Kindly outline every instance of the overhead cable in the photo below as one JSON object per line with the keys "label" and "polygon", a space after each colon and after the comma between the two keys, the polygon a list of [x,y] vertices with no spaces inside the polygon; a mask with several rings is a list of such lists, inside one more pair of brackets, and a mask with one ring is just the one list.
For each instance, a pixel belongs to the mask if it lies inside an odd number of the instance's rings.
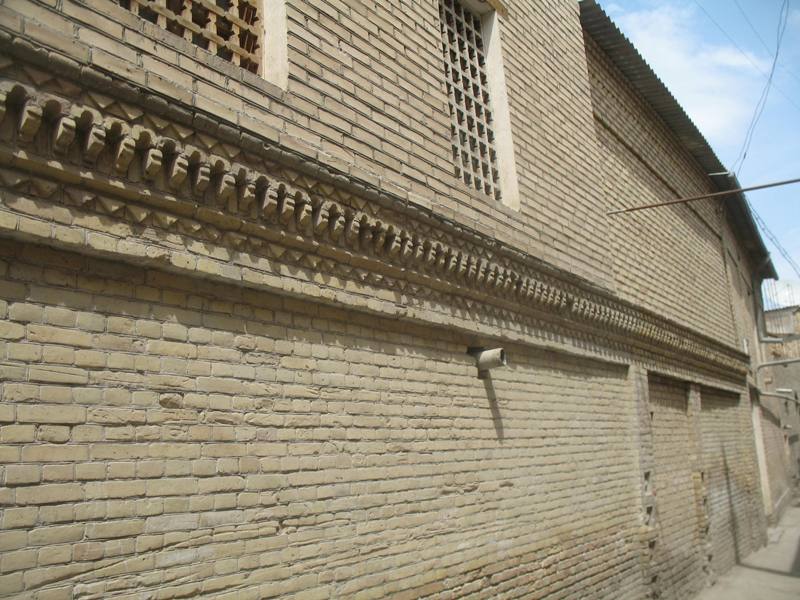
{"label": "overhead cable", "polygon": [[800,177],[792,179],[757,185],[744,188],[740,188],[709,193],[678,199],[670,200],[657,203],[615,210],[607,212],[607,215],[613,215],[638,211],[672,205],[686,203],[698,200],[736,195],[744,192],[764,189],[800,183]]}
{"label": "overhead cable", "polygon": [[773,234],[759,214],[755,210],[750,202],[745,198],[749,208],[755,219],[759,227],[764,233],[773,245],[787,262],[798,278],[800,278],[800,267],[794,260],[790,254],[782,245],[775,234]]}
{"label": "overhead cable", "polygon": [[[734,0],[735,5],[751,30],[760,42],[761,44],[768,53],[772,54],[772,49],[770,49],[765,41],[750,19],[748,15],[738,0]],[[800,82],[800,77],[793,71],[785,65],[781,65],[783,70],[799,82]]]}
{"label": "overhead cable", "polygon": [[733,164],[731,170],[736,173],[740,173],[744,165],[756,128],[765,108],[773,82],[774,75],[780,53],[781,48],[784,35],[788,21],[788,0],[783,0],[779,14],[778,28],[776,36],[776,47],[770,71],[760,97],[756,105],[741,148],[739,154]]}
{"label": "overhead cable", "polygon": [[[769,76],[758,63],[754,61],[751,55],[744,51],[736,41],[718,22],[698,0],[693,0],[707,17],[733,45],[746,60],[759,72],[765,77]],[[788,94],[776,85],[774,88],[800,112],[800,105]]]}

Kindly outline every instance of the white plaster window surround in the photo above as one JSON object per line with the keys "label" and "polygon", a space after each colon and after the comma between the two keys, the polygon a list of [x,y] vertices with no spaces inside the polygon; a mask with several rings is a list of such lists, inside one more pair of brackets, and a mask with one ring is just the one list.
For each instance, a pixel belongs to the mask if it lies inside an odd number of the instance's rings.
{"label": "white plaster window surround", "polygon": [[501,45],[500,18],[508,13],[499,0],[439,0],[441,29],[449,109],[451,118],[452,152],[456,175],[469,187],[500,201],[510,208],[518,210],[520,202]]}
{"label": "white plaster window surround", "polygon": [[283,89],[288,86],[288,45],[285,0],[113,0],[118,4],[144,19],[204,50],[243,69],[259,76]]}

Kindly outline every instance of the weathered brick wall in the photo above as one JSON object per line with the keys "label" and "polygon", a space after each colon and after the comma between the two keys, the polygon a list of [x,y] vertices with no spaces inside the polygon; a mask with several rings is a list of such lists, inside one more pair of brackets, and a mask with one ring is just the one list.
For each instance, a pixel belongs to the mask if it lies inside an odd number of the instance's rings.
{"label": "weathered brick wall", "polygon": [[752,273],[754,268],[752,261],[745,253],[732,228],[728,219],[721,219],[720,228],[724,256],[725,272],[734,328],[733,344],[739,349],[752,357],[753,362],[769,360],[761,350],[756,320],[756,305],[761,311],[760,282],[754,281]]}
{"label": "weathered brick wall", "polygon": [[[773,394],[778,390],[792,390],[793,393],[780,392],[780,396],[789,396],[788,400],[769,395],[762,395],[760,399],[765,453],[773,506],[769,507],[771,520],[778,520],[791,498],[791,493],[800,481],[800,403],[796,394],[800,393],[800,364],[789,364],[784,366],[770,367],[763,369],[761,377],[763,389]],[[761,349],[764,360],[770,361],[800,358],[800,313],[796,312],[789,317],[789,322],[795,321],[794,332],[782,331],[784,342],[764,344]],[[795,398],[791,398],[794,392]]]}
{"label": "weathered brick wall", "polygon": [[[781,342],[764,344],[762,348],[764,359],[768,361],[800,358],[800,310],[796,310],[786,321],[793,324],[793,329],[780,332]],[[762,378],[766,389],[772,390],[781,389],[790,389],[800,394],[800,364],[795,363],[776,367],[769,367],[764,370]]]}
{"label": "weathered brick wall", "polygon": [[494,234],[579,275],[608,286],[612,283],[607,264],[608,249],[600,213],[603,203],[599,188],[589,184],[597,150],[591,129],[591,103],[577,3],[565,1],[540,5],[522,0],[505,1],[510,15],[502,21],[502,44],[521,197],[519,214],[470,191],[454,176],[450,153],[450,128],[439,32],[438,0],[427,0],[410,6],[381,3],[306,2],[290,1],[291,90],[310,101],[315,109],[300,137],[345,162],[372,170],[431,209]]}
{"label": "weathered brick wall", "polygon": [[655,474],[656,520],[659,534],[654,544],[653,552],[658,584],[664,598],[688,598],[701,589],[704,581],[702,571],[701,548],[699,542],[699,525],[695,517],[694,507],[697,501],[693,481],[692,464],[687,459],[687,451],[690,447],[690,425],[688,413],[688,387],[686,383],[650,375],[649,380],[649,398],[652,414],[653,445]]}
{"label": "weathered brick wall", "polygon": [[60,9],[35,0],[22,0],[0,9],[0,27],[104,71],[214,116],[214,121],[245,128],[264,139],[382,190],[396,201],[409,201],[514,245],[599,284],[612,286],[601,214],[601,191],[591,182],[596,153],[591,131],[590,100],[577,4],[566,0],[540,7],[518,0],[508,0],[510,16],[503,24],[503,43],[522,199],[521,211],[514,211],[470,189],[453,173],[437,0],[410,4],[287,0],[290,84],[285,92],[207,53],[116,6],[112,0],[67,0]]}
{"label": "weathered brick wall", "polygon": [[[726,256],[739,257],[737,243],[710,203],[610,222],[610,238],[600,215],[621,198],[640,201],[707,188],[707,182],[654,115],[591,47],[587,59],[575,4],[511,2],[502,33],[523,202],[519,213],[467,193],[449,169],[448,128],[434,0],[406,4],[289,0],[290,81],[287,93],[195,50],[104,0],[49,4],[22,0],[0,6],[0,42],[12,57],[0,59],[5,118],[0,123],[0,325],[1,593],[20,598],[165,596],[292,597],[520,597],[638,599],[652,592],[695,589],[707,579],[686,559],[734,538],[744,552],[758,543],[763,524],[746,402],[710,415],[699,385],[728,389],[727,403],[746,390],[746,362],[735,350],[752,326],[745,286],[736,287]],[[465,348],[486,343],[506,345],[513,364],[481,383]],[[721,472],[738,482],[732,513],[717,512],[709,535],[700,503],[707,495],[717,501]],[[684,410],[662,400],[655,371],[680,379]],[[720,439],[736,447],[737,464],[723,473],[714,453]],[[729,532],[733,516],[750,519],[749,541]],[[677,440],[687,443],[688,463],[677,463]],[[129,81],[125,86],[100,77],[95,69]],[[202,157],[180,172],[176,158]]]}
{"label": "weathered brick wall", "polygon": [[701,395],[701,413],[700,417],[704,471],[707,493],[707,508],[710,525],[711,565],[715,573],[724,573],[762,544],[763,513],[757,504],[759,483],[755,473],[753,446],[754,442],[750,416],[750,407],[739,396],[718,390],[703,388]]}
{"label": "weathered brick wall", "polygon": [[[576,7],[571,1],[545,7],[509,4],[510,15],[503,23],[504,55],[523,204],[519,214],[466,191],[449,166],[449,125],[442,73],[436,2],[430,0],[412,7],[296,1],[288,2],[290,81],[286,93],[205,53],[105,0],[69,1],[59,10],[27,0],[1,10],[2,24],[12,35],[17,33],[172,99],[178,99],[284,147],[392,194],[409,195],[412,202],[500,239],[592,281],[618,289],[621,296],[733,344],[735,336],[719,239],[722,227],[711,202],[605,219],[602,213],[627,199],[642,202],[709,190],[709,181],[651,110],[632,91],[591,40],[581,36]],[[600,159],[604,176],[599,186],[593,166]]]}
{"label": "weathered brick wall", "polygon": [[520,217],[532,226],[525,232],[524,247],[550,262],[603,285],[614,287],[607,227],[603,213],[607,202],[597,181],[595,167],[599,149],[592,130],[591,83],[586,77],[587,64],[576,2],[564,1],[542,3],[525,0],[508,1],[510,17],[503,22],[503,49],[522,202]]}
{"label": "weathered brick wall", "polygon": [[[736,343],[723,250],[721,242],[722,226],[713,201],[700,202],[608,217],[606,221],[612,242],[615,281],[620,295],[729,343]],[[586,44],[597,139],[600,146],[602,182],[608,210],[653,203],[710,191],[707,177],[649,105],[642,100],[592,39],[586,36]]]}
{"label": "weathered brick wall", "polygon": [[246,599],[281,593],[295,597],[425,597],[444,590],[490,598],[516,596],[639,598],[643,594],[635,536],[638,522],[636,416],[624,367],[513,347],[514,365],[482,383],[460,337],[279,297],[191,280],[14,242],[0,244],[3,379],[1,425],[3,527],[0,590],[6,595],[29,598],[135,596],[158,588],[162,597],[226,592]]}
{"label": "weathered brick wall", "polygon": [[793,457],[792,446],[796,444],[796,438],[791,441],[791,436],[796,434],[796,404],[792,401],[786,401],[770,396],[765,395],[760,398],[761,412],[761,424],[764,443],[769,485],[773,504],[771,518],[775,519],[780,516],[787,503],[791,498],[790,492],[794,486],[797,473],[797,462]]}
{"label": "weathered brick wall", "polygon": [[796,402],[789,402],[787,407],[784,400],[783,420],[788,429],[785,428],[784,432],[788,438],[789,452],[787,468],[788,485],[795,491],[800,482],[800,403]]}

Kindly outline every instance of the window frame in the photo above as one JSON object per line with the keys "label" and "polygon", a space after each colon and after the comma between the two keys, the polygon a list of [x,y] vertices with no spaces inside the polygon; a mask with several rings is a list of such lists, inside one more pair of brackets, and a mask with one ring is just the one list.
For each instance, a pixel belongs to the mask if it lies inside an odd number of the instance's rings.
{"label": "window frame", "polygon": [[[288,41],[286,0],[248,0],[248,4],[255,5],[260,15],[260,23],[254,26],[259,28],[258,47],[254,53],[258,59],[258,72],[253,71],[224,56],[219,55],[205,48],[190,38],[192,34],[184,29],[182,34],[172,31],[163,24],[165,17],[162,12],[155,11],[156,19],[149,19],[133,7],[152,4],[158,7],[165,8],[163,1],[153,0],[111,0],[112,3],[129,12],[142,21],[146,22],[178,40],[189,45],[197,51],[202,52],[228,63],[234,68],[240,69],[281,88],[286,91],[288,84]],[[187,18],[184,10],[177,16]],[[198,4],[202,4],[196,0],[183,0]],[[218,31],[212,31],[212,35],[217,35]],[[203,29],[208,26],[197,26]]]}
{"label": "window frame", "polygon": [[[509,15],[506,7],[498,0],[450,0],[455,4],[459,4],[465,9],[480,19],[481,29],[488,93],[488,109],[491,111],[494,137],[493,146],[498,177],[497,187],[500,191],[500,203],[514,210],[520,210],[520,197],[511,124],[509,101],[503,59],[501,29],[501,20]],[[445,68],[452,68],[446,53],[446,47],[443,39],[442,44],[443,59]],[[452,157],[456,168],[460,168],[461,159]],[[447,103],[452,124],[456,120]],[[439,0],[440,14],[444,11],[441,6],[445,0]],[[463,184],[475,190],[474,186],[467,183],[461,178]],[[446,81],[448,91],[453,83]],[[481,196],[488,197],[485,192],[481,190]],[[454,148],[458,145],[454,139]]]}

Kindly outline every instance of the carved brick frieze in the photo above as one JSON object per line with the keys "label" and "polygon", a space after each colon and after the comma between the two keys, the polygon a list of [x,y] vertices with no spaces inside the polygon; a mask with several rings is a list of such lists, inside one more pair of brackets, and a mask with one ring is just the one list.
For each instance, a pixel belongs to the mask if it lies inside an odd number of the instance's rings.
{"label": "carved brick frieze", "polygon": [[[530,321],[533,313],[603,335],[628,339],[739,374],[746,372],[745,358],[735,350],[619,300],[605,292],[505,251],[495,240],[481,238],[478,234],[410,217],[401,209],[393,210],[245,150],[94,91],[69,89],[47,74],[27,66],[25,81],[0,80],[0,179],[4,187],[96,212],[124,221],[208,241],[239,251],[297,264],[316,272],[323,269],[342,278],[359,280],[374,287],[413,293],[414,298],[433,298],[457,311],[475,301],[501,312],[496,319],[509,323]],[[46,173],[47,177],[21,177],[18,169]]]}

